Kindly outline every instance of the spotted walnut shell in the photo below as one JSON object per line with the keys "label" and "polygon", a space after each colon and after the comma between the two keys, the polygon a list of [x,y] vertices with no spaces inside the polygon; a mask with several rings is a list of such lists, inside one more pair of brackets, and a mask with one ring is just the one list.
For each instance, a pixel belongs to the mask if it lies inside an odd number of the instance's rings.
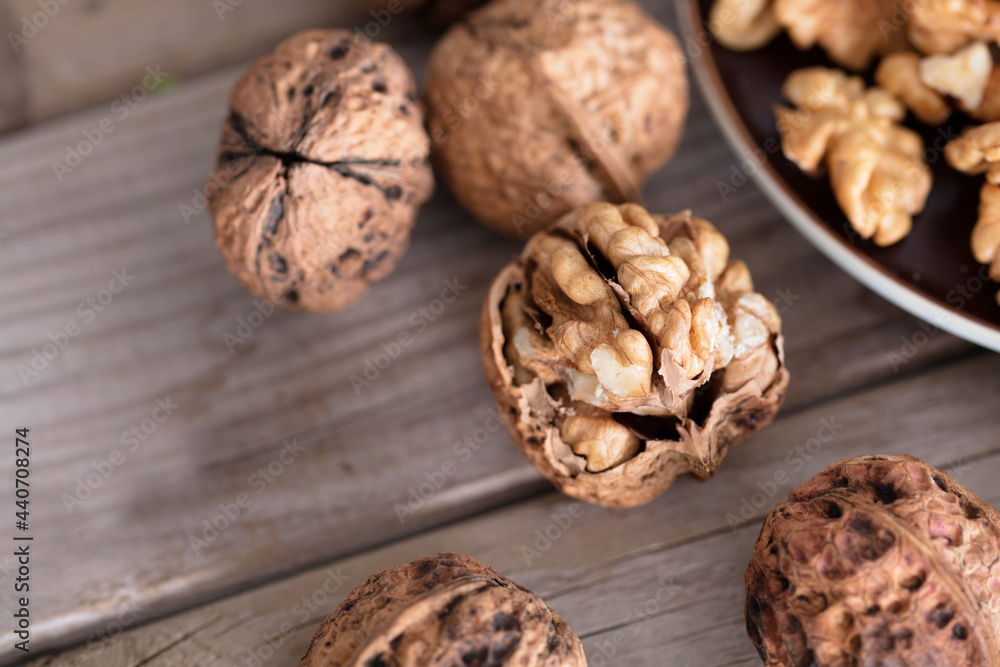
{"label": "spotted walnut shell", "polygon": [[502,233],[525,238],[580,205],[596,201],[637,201],[646,178],[670,157],[679,141],[688,107],[688,93],[683,54],[674,36],[629,0],[495,0],[454,26],[440,41],[430,57],[427,74],[428,119],[438,173],[462,205],[486,225]]}
{"label": "spotted walnut shell", "polygon": [[386,277],[406,248],[417,208],[429,197],[434,183],[428,161],[429,144],[410,71],[390,47],[357,39],[352,32],[311,30],[294,35],[252,65],[233,88],[230,114],[225,122],[216,167],[206,188],[215,226],[215,239],[228,267],[250,291],[287,308],[329,313],[355,302],[373,281]]}
{"label": "spotted walnut shell", "polygon": [[652,500],[686,472],[704,479],[714,474],[729,448],[772,420],[783,400],[789,376],[784,366],[780,318],[771,303],[755,291],[746,264],[730,259],[728,243],[710,223],[686,214],[653,216],[640,206],[601,203],[581,207],[528,241],[520,257],[501,271],[488,292],[481,319],[481,346],[486,373],[514,441],[533,464],[566,494],[607,506],[633,506]]}
{"label": "spotted walnut shell", "polygon": [[946,474],[910,456],[864,456],[836,463],[790,493],[790,501],[774,508],[765,521],[746,575],[746,616],[748,633],[765,663],[772,666],[847,665],[897,665],[911,667],[1000,666],[1000,514]]}
{"label": "spotted walnut shell", "polygon": [[400,566],[390,567],[374,575],[348,595],[345,601],[320,626],[298,667],[448,667],[462,665],[536,667],[584,667],[586,662],[580,641],[563,620],[538,597],[472,557],[440,552]]}

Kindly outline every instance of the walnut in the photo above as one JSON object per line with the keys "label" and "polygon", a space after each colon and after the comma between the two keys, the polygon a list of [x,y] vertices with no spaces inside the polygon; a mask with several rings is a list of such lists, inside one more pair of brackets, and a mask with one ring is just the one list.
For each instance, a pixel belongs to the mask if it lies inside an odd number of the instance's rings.
{"label": "walnut", "polygon": [[966,109],[967,114],[980,121],[987,122],[1000,121],[1000,66],[994,64],[990,72],[989,78],[983,93],[983,98],[979,106],[973,109]]}
{"label": "walnut", "polygon": [[924,84],[938,91],[954,98],[966,109],[977,109],[981,103],[993,68],[993,60],[988,46],[982,42],[975,42],[951,55],[940,54],[926,57],[920,63],[920,77]]}
{"label": "walnut", "polygon": [[600,203],[581,207],[528,241],[520,257],[503,269],[491,285],[482,313],[481,340],[485,371],[515,443],[532,463],[565,494],[607,506],[632,506],[650,501],[686,472],[704,479],[714,475],[728,449],[771,421],[783,400],[789,376],[784,365],[780,318],[771,303],[755,291],[746,264],[729,258],[728,243],[711,224],[688,214],[652,216],[640,206]]}
{"label": "walnut", "polygon": [[233,88],[230,114],[225,123],[216,167],[205,189],[215,224],[215,239],[228,267],[250,291],[287,308],[326,312],[342,308],[357,300],[373,281],[386,277],[406,248],[416,211],[432,192],[433,179],[428,161],[429,145],[410,72],[389,46],[358,41],[349,31],[310,30],[294,35],[252,65]]}
{"label": "walnut", "polygon": [[924,123],[938,125],[942,123],[950,116],[952,109],[948,101],[941,92],[927,85],[920,77],[920,56],[914,52],[900,51],[885,56],[880,62],[875,74],[875,81],[880,87],[898,98]]}
{"label": "walnut", "polygon": [[[968,129],[945,147],[945,156],[948,163],[957,170],[970,174],[986,173],[986,180],[981,190],[978,218],[971,237],[971,248],[976,260],[990,266],[989,273],[992,280],[1000,282],[1000,122],[992,122]],[[1000,305],[1000,291],[996,300]]]}
{"label": "walnut", "polygon": [[766,666],[812,665],[905,665],[915,667],[1000,665],[1000,514],[946,474],[910,456],[864,456],[836,463],[790,493],[789,501],[774,508],[766,518],[745,577],[747,591],[745,612],[748,632]]}
{"label": "walnut", "polygon": [[678,142],[688,107],[688,93],[683,54],[674,36],[629,0],[495,0],[452,28],[439,42],[431,55],[427,75],[429,125],[439,174],[462,205],[486,225],[508,235],[526,237],[578,206],[599,200],[636,201],[646,177],[669,158]]}
{"label": "walnut", "polygon": [[783,86],[783,94],[796,108],[776,107],[775,113],[785,156],[806,172],[815,173],[823,159],[829,170],[831,185],[840,206],[857,233],[881,246],[891,245],[906,236],[912,227],[912,216],[922,210],[931,187],[931,172],[923,160],[923,141],[917,133],[898,125],[906,111],[889,93],[877,87],[865,90],[863,80],[836,70],[818,67],[793,71]]}
{"label": "walnut", "polygon": [[380,571],[350,593],[343,603],[323,621],[299,667],[370,667],[378,665],[401,667],[441,667],[457,665],[484,665],[530,667],[582,667],[587,664],[579,639],[557,613],[546,606],[542,599],[499,574],[489,566],[469,556],[440,553]]}
{"label": "walnut", "polygon": [[772,0],[716,0],[712,7],[709,17],[709,25],[720,44],[732,50],[743,51],[753,50],[763,46],[769,42],[780,32],[781,28],[774,15]]}
{"label": "walnut", "polygon": [[995,0],[913,0],[907,3],[909,18],[907,28],[909,39],[920,51],[932,54],[950,54],[974,40],[990,42],[1000,40],[1000,3]]}
{"label": "walnut", "polygon": [[878,85],[898,98],[923,122],[938,126],[949,117],[953,109],[953,101],[966,113],[982,120],[1000,120],[1000,67],[994,66],[988,46],[981,42],[975,42],[951,55],[935,55],[922,58],[914,52],[902,51],[889,54],[882,59],[874,76]]}
{"label": "walnut", "polygon": [[906,44],[906,31],[896,29],[895,14],[900,11],[901,4],[896,0],[774,0],[774,12],[778,23],[784,27],[793,43],[799,48],[805,50],[817,44],[823,47],[833,61],[851,70],[865,70],[874,57],[905,48]]}

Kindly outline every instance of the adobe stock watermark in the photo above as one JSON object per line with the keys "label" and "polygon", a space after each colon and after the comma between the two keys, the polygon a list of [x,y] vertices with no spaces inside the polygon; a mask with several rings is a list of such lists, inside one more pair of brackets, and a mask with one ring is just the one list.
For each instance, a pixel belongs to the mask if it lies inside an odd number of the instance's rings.
{"label": "adobe stock watermark", "polygon": [[[348,575],[344,574],[340,565],[336,569],[328,568],[325,572],[326,576],[324,580],[311,594],[304,596],[291,607],[289,613],[299,620],[299,624],[308,622],[317,615],[325,615],[329,610],[329,602],[342,588],[348,580]],[[296,631],[296,625],[289,621],[284,621],[272,632],[265,632],[262,636],[263,642],[254,648],[247,650],[243,664],[247,667],[263,667]]]}
{"label": "adobe stock watermark", "polygon": [[133,453],[146,443],[165,421],[175,413],[180,406],[168,396],[164,398],[157,398],[151,414],[122,433],[119,440],[123,448],[113,450],[103,460],[90,462],[94,470],[82,478],[76,477],[77,485],[73,494],[63,493],[61,499],[68,514],[72,515],[75,508],[81,506],[112,476],[116,469],[123,465],[129,454]]}
{"label": "adobe stock watermark", "polygon": [[657,590],[642,602],[636,604],[625,616],[623,620],[627,627],[615,631],[595,646],[600,653],[595,655],[594,651],[588,651],[588,665],[592,667],[602,667],[609,664],[619,664],[611,661],[618,655],[620,649],[635,637],[641,633],[647,621],[657,616],[665,611],[670,601],[680,593],[681,587],[675,583],[673,577],[659,579]]}
{"label": "adobe stock watermark", "polygon": [[245,491],[238,494],[231,502],[219,504],[219,512],[210,519],[202,520],[201,535],[189,534],[188,542],[196,556],[218,539],[220,535],[234,524],[247,509],[251,507],[255,499],[266,491],[271,484],[287,470],[308,449],[303,445],[298,444],[296,438],[283,441],[280,453],[266,465],[259,468],[248,476],[245,484],[254,494]]}
{"label": "adobe stock watermark", "polygon": [[63,182],[64,178],[82,164],[85,158],[94,152],[107,136],[115,132],[118,127],[116,120],[120,123],[126,120],[137,107],[148,97],[149,93],[162,86],[164,82],[172,77],[171,73],[162,72],[159,63],[155,66],[147,66],[145,75],[140,83],[127,93],[114,100],[110,106],[111,115],[105,116],[93,127],[80,130],[83,138],[74,145],[66,144],[63,161],[55,160],[50,163],[58,182]]}
{"label": "adobe stock watermark", "polygon": [[415,337],[423,333],[468,287],[460,282],[459,277],[446,280],[438,298],[412,312],[408,318],[409,328],[402,331],[392,340],[380,343],[380,352],[365,358],[361,372],[351,374],[349,378],[356,395],[361,395],[362,391],[371,386],[392,363],[402,355],[409,346],[413,344]]}
{"label": "adobe stock watermark", "polygon": [[8,32],[7,37],[15,54],[19,54],[22,48],[42,30],[48,25],[50,20],[58,14],[63,6],[69,4],[72,0],[36,0],[35,4],[40,10],[22,16],[19,32]]}
{"label": "adobe stock watermark", "polygon": [[[898,373],[903,367],[916,357],[920,350],[927,346],[937,335],[943,326],[953,319],[953,314],[946,311],[940,311],[935,314],[932,323],[922,320],[918,321],[918,330],[909,335],[900,338],[901,344],[899,348],[887,353],[887,359],[894,373]],[[969,301],[985,288],[992,285],[989,273],[989,265],[979,265],[977,272],[970,275],[967,279],[956,284],[946,295],[946,302],[959,311],[963,310]],[[969,273],[967,264],[960,267],[962,273]]]}
{"label": "adobe stock watermark", "polygon": [[80,320],[71,319],[60,329],[48,334],[49,341],[40,348],[32,348],[31,358],[26,362],[18,365],[17,369],[23,384],[27,386],[31,380],[41,375],[49,366],[68,346],[73,338],[77,337],[83,330],[85,325],[92,323],[100,313],[104,311],[118,295],[134,280],[135,276],[127,272],[127,267],[111,271],[112,278],[108,281],[107,286],[79,303],[75,311]]}
{"label": "adobe stock watermark", "polygon": [[791,483],[791,476],[789,472],[798,473],[845,427],[832,416],[828,418],[824,417],[819,420],[820,425],[815,435],[788,451],[784,459],[784,466],[776,469],[770,477],[756,482],[757,491],[748,496],[740,497],[738,516],[732,513],[726,513],[726,521],[734,534],[749,521],[754,519],[759,511],[766,507],[779,491]]}
{"label": "adobe stock watermark", "polygon": [[542,528],[534,530],[534,540],[530,543],[521,544],[521,553],[527,565],[531,565],[532,561],[540,557],[552,547],[554,543],[561,539],[577,519],[584,515],[583,504],[574,502],[567,505],[565,510],[558,510],[550,515],[548,523]]}
{"label": "adobe stock watermark", "polygon": [[503,421],[496,409],[489,409],[487,418],[481,426],[466,434],[463,439],[454,443],[451,450],[454,456],[447,459],[435,469],[424,473],[424,481],[407,489],[409,495],[405,504],[394,503],[394,511],[401,525],[405,524],[406,520],[424,507],[428,500],[436,494],[445,484],[448,479],[455,475],[463,463],[467,462],[488,442],[492,435],[504,429]]}
{"label": "adobe stock watermark", "polygon": [[235,352],[236,347],[248,341],[253,334],[275,311],[275,305],[271,300],[256,298],[252,302],[254,308],[245,316],[237,317],[236,326],[233,332],[226,331],[222,334],[222,339],[231,354]]}

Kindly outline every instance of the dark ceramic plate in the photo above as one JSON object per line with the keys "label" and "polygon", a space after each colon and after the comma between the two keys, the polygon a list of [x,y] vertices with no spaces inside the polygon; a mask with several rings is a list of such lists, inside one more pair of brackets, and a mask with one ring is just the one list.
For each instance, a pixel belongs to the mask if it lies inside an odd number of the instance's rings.
{"label": "dark ceramic plate", "polygon": [[1000,309],[994,297],[1000,286],[988,280],[985,266],[978,263],[971,254],[968,241],[976,219],[981,178],[965,176],[948,167],[941,151],[948,138],[959,134],[967,122],[957,114],[940,128],[929,128],[909,119],[906,124],[923,135],[934,182],[925,210],[915,218],[913,231],[904,240],[886,249],[851,235],[851,227],[835,201],[827,178],[806,176],[781,154],[772,106],[783,102],[779,88],[792,70],[815,65],[835,66],[819,49],[801,52],[783,35],[764,48],[748,53],[732,52],[715,43],[703,48],[709,37],[704,21],[713,0],[677,0],[685,35],[684,40],[699,84],[720,127],[741,159],[750,159],[757,170],[747,167],[763,191],[797,229],[824,254],[865,285],[888,300],[936,326],[993,350],[1000,351]]}

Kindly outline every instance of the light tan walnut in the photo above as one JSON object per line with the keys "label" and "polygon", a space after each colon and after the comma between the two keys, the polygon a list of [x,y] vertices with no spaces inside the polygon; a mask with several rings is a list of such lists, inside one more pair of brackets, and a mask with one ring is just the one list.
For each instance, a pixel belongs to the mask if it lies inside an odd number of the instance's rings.
{"label": "light tan walnut", "polygon": [[441,38],[431,55],[427,75],[429,126],[438,173],[464,207],[484,224],[504,234],[525,238],[579,205],[607,199],[620,202],[637,200],[646,178],[671,156],[680,138],[689,103],[683,52],[672,34],[628,0],[496,0],[470,15]]}
{"label": "light tan walnut", "polygon": [[775,111],[784,155],[805,171],[814,174],[822,161],[827,166],[833,191],[841,208],[857,233],[881,246],[891,245],[905,237],[912,228],[912,216],[923,210],[931,185],[931,172],[923,160],[923,142],[918,134],[899,125],[905,111],[901,104],[887,92],[877,87],[866,89],[862,80],[839,71],[818,67],[794,71],[783,86],[783,94],[796,108],[776,107]]}
{"label": "light tan walnut", "polygon": [[650,501],[686,472],[705,479],[715,473],[728,449],[771,421],[782,402],[789,375],[784,368],[780,318],[771,303],[755,291],[746,264],[729,258],[729,244],[710,223],[689,215],[652,215],[638,205],[586,205],[529,239],[520,257],[501,271],[490,288],[482,314],[481,339],[485,370],[513,439],[529,460],[563,492],[580,499],[611,506],[632,506]]}
{"label": "light tan walnut", "polygon": [[730,49],[740,51],[749,51],[762,47],[773,39],[782,30],[774,15],[772,0],[715,0],[709,15],[709,24],[720,44]]}
{"label": "light tan walnut", "polygon": [[295,34],[253,64],[234,86],[215,169],[205,187],[215,227],[215,241],[229,268],[248,290],[286,308],[325,312],[336,311],[356,301],[372,282],[387,276],[408,245],[410,231],[419,206],[431,195],[433,180],[428,158],[430,147],[410,70],[389,46],[356,40],[353,32],[312,30]]}
{"label": "light tan walnut", "polygon": [[[972,251],[977,261],[988,265],[991,279],[1000,283],[1000,122],[992,122],[968,129],[958,138],[949,143],[945,149],[946,160],[954,168],[968,174],[986,173],[986,179],[980,193],[978,216],[970,241]],[[996,300],[1000,305],[1000,291]]]}
{"label": "light tan walnut", "polygon": [[1000,514],[947,474],[909,456],[860,456],[833,464],[789,494],[789,501],[774,508],[765,519],[745,576],[747,631],[767,667],[818,665],[895,665],[913,667],[1000,667]]}
{"label": "light tan walnut", "polygon": [[778,23],[785,28],[792,42],[799,48],[805,50],[817,44],[824,48],[831,59],[840,65],[853,70],[865,70],[875,57],[906,47],[906,32],[897,28],[896,15],[902,5],[898,0],[774,0],[774,13]]}
{"label": "light tan walnut", "polygon": [[942,93],[924,83],[920,77],[920,57],[917,53],[909,51],[899,51],[885,56],[880,62],[875,74],[875,82],[883,89],[899,98],[922,122],[933,125],[941,125],[950,115],[953,109]]}
{"label": "light tan walnut", "polygon": [[538,597],[472,557],[446,553],[440,553],[380,571],[350,593],[341,605],[323,621],[298,667],[451,667],[459,665],[492,665],[496,667],[584,667],[587,663],[579,640],[562,618]]}
{"label": "light tan walnut", "polygon": [[1000,36],[1000,3],[995,0],[914,0],[906,4],[909,10],[908,34],[911,43],[926,54],[950,54],[973,41],[997,41]]}

